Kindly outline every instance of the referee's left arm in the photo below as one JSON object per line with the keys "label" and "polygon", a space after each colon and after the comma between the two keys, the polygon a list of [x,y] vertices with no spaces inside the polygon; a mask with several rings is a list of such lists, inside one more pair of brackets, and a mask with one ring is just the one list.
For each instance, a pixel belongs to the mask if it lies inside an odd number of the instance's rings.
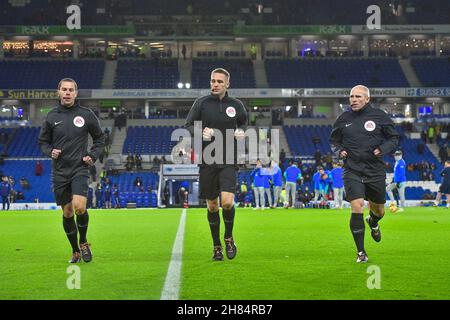
{"label": "referee's left arm", "polygon": [[196,121],[200,121],[201,119],[201,101],[204,101],[200,98],[195,101],[190,110],[186,119],[184,127],[189,131],[192,136],[194,135],[194,122]]}
{"label": "referee's left arm", "polygon": [[248,116],[247,111],[242,101],[239,101],[241,105],[242,108],[238,114],[237,123],[236,121],[237,127],[236,129],[240,129],[244,131],[246,130]]}
{"label": "referee's left arm", "polygon": [[91,136],[93,140],[93,144],[87,155],[91,157],[94,163],[96,161],[103,151],[105,143],[105,136],[100,125],[99,119],[95,116],[95,115],[91,110],[91,115],[89,123],[89,133]]}
{"label": "referee's left arm", "polygon": [[397,147],[399,143],[399,134],[395,128],[395,126],[393,122],[387,114],[386,114],[383,120],[385,120],[381,124],[383,136],[384,136],[385,140],[384,142],[379,148],[381,152],[381,155],[389,154],[393,152]]}
{"label": "referee's left arm", "polygon": [[53,148],[51,144],[52,142],[52,134],[51,129],[48,122],[46,117],[41,127],[40,136],[39,134],[38,142],[40,149],[44,154],[50,157],[51,157],[51,153]]}
{"label": "referee's left arm", "polygon": [[331,144],[332,150],[339,158],[340,156],[340,152],[344,150],[345,150],[342,144],[343,136],[342,130],[344,125],[344,121],[342,120],[342,116],[340,116],[335,122],[332,129],[329,140],[330,144]]}

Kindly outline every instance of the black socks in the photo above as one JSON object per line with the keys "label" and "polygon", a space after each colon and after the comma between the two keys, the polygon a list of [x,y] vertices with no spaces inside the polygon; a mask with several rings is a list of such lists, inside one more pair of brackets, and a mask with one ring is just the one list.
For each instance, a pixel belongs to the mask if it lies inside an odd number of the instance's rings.
{"label": "black socks", "polygon": [[77,239],[78,238],[78,234],[77,225],[76,227],[74,216],[67,218],[63,216],[63,226],[66,233],[68,239],[72,247],[73,252],[80,252]]}
{"label": "black socks", "polygon": [[232,233],[234,221],[235,213],[235,207],[233,206],[230,210],[222,209],[222,215],[224,220],[225,228],[225,238],[229,238],[232,237]]}
{"label": "black socks", "polygon": [[219,212],[210,212],[208,209],[208,219],[212,236],[214,246],[216,246],[221,245],[220,236],[220,219]]}
{"label": "black socks", "polygon": [[378,223],[378,221],[382,219],[382,217],[379,217],[375,215],[371,210],[370,212],[370,217],[371,217],[369,221],[370,221],[370,225],[372,229],[373,228],[377,227]]}
{"label": "black socks", "polygon": [[350,227],[358,252],[365,251],[364,246],[364,242],[365,226],[364,221],[363,214],[352,213],[351,216],[350,223]]}
{"label": "black socks", "polygon": [[80,243],[84,243],[87,242],[86,236],[88,227],[89,220],[89,216],[87,210],[86,210],[84,214],[80,215],[77,215],[77,224],[80,235]]}

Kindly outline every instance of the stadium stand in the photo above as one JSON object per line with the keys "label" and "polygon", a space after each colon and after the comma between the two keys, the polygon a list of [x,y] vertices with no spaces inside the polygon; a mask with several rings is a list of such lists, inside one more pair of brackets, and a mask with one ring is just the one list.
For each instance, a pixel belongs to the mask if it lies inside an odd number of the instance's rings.
{"label": "stadium stand", "polygon": [[105,62],[99,59],[91,60],[29,60],[25,61],[21,60],[0,60],[0,88],[17,89],[55,89],[56,84],[63,78],[69,77],[74,79],[79,85],[79,89],[100,89],[102,80]]}
{"label": "stadium stand", "polygon": [[290,88],[294,87],[303,88],[325,88],[330,87],[334,88],[351,87],[358,83],[364,83],[370,87],[408,87],[409,85],[397,60],[392,58],[374,59],[352,58],[322,58],[312,59],[308,58],[304,59],[289,60],[285,59],[269,59],[265,60],[265,66],[269,85],[273,88]]}
{"label": "stadium stand", "polygon": [[228,60],[218,59],[193,59],[192,66],[192,77],[191,79],[193,88],[208,88],[209,84],[208,80],[210,77],[211,70],[220,67],[222,67],[229,71],[231,75],[230,83],[232,88],[255,88],[256,83],[253,68],[252,61],[249,59],[232,59]]}
{"label": "stadium stand", "polygon": [[40,150],[38,144],[38,140],[40,129],[39,127],[26,127],[24,128],[19,128],[15,129],[15,134],[13,139],[8,149],[8,155],[11,157],[42,157],[44,156]]}
{"label": "stadium stand", "polygon": [[442,57],[440,58],[415,58],[411,59],[411,64],[415,70],[417,75],[424,86],[429,87],[446,87],[450,86],[450,59]]}
{"label": "stadium stand", "polygon": [[[9,160],[5,160],[3,165],[0,165],[0,171],[2,171],[3,175],[12,176],[15,182],[13,189],[18,192],[23,192],[24,196],[24,199],[15,201],[19,203],[27,203],[34,202],[36,198],[41,202],[54,202],[54,196],[50,187],[51,183],[50,175],[51,171],[51,160],[41,160],[43,167],[43,174],[40,176],[35,176],[35,170],[36,160]],[[21,187],[19,180],[24,176],[29,182],[31,188],[27,190]]]}
{"label": "stadium stand", "polygon": [[[134,173],[122,173],[117,176],[111,176],[110,178],[113,184],[117,184],[119,191],[119,197],[120,205],[123,209],[129,203],[136,203],[136,207],[157,207],[157,198],[156,191],[158,187],[159,176],[155,173],[147,172],[136,172]],[[142,188],[138,188],[133,184],[136,177],[140,177],[143,183]]]}
{"label": "stadium stand", "polygon": [[[304,126],[285,126],[284,131],[287,140],[291,151],[294,156],[313,156],[318,149],[323,155],[327,153],[332,151],[328,141],[329,136],[331,132],[331,126],[308,125]],[[317,137],[321,140],[316,146],[313,141],[313,137]],[[299,139],[300,136],[303,139]]]}
{"label": "stadium stand", "polygon": [[177,127],[171,126],[156,127],[144,126],[129,126],[127,130],[127,135],[123,145],[122,153],[125,154],[131,153],[133,154],[138,153],[142,155],[147,154],[170,154],[173,147],[176,143],[170,140],[171,134]]}
{"label": "stadium stand", "polygon": [[176,88],[179,78],[178,64],[176,59],[162,59],[157,61],[151,60],[143,60],[121,59],[118,62],[115,83],[115,88],[128,89],[163,89]]}

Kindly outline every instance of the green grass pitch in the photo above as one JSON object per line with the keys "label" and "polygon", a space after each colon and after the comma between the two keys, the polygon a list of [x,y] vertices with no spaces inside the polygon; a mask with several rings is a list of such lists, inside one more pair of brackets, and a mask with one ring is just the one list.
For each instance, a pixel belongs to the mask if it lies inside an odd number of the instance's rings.
{"label": "green grass pitch", "polygon": [[[187,209],[180,291],[180,299],[192,300],[205,299],[297,300],[304,299],[450,299],[450,210],[443,208],[408,208],[402,213],[387,213],[381,224],[382,242],[374,243],[366,226],[366,248],[369,258],[368,264],[356,264],[356,251],[349,227],[349,210],[321,210],[317,209],[287,210],[281,209],[258,211],[238,208],[236,214],[234,234],[238,248],[238,255],[234,260],[212,261],[212,241],[204,209]],[[88,237],[94,256],[92,263],[80,263],[80,289],[71,290],[66,286],[71,250],[62,227],[62,215],[60,211],[0,211],[0,300],[24,299],[160,299],[181,215],[182,209],[137,210],[91,210]],[[378,284],[379,288],[368,289],[368,282]],[[223,221],[220,229],[223,236]]]}

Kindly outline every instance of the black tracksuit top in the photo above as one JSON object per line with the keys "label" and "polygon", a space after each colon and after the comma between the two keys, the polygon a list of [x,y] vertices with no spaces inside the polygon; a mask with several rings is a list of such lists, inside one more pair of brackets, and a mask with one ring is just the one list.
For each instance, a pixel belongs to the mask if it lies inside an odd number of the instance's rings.
{"label": "black tracksuit top", "polygon": [[[89,175],[88,170],[88,166],[83,162],[82,157],[89,155],[95,161],[103,151],[105,140],[99,121],[91,109],[82,107],[76,102],[72,107],[68,108],[59,104],[48,113],[42,125],[39,138],[39,146],[43,153],[50,157],[52,149],[62,149],[59,158],[52,160],[52,168],[53,173],[52,177],[54,182],[63,181],[70,179],[77,175]],[[93,139],[93,145],[88,153],[88,133]]]}
{"label": "black tracksuit top", "polygon": [[[330,137],[330,142],[334,151],[338,156],[342,149],[346,151],[348,155],[344,162],[344,169],[352,171],[362,177],[368,178],[372,180],[379,180],[386,177],[385,166],[382,156],[393,152],[396,148],[399,142],[399,135],[395,128],[393,121],[390,118],[383,110],[375,108],[368,104],[358,111],[349,110],[341,114],[334,123]],[[376,148],[381,149],[381,156],[377,157],[373,153]]]}
{"label": "black tracksuit top", "polygon": [[[194,133],[194,121],[202,121],[202,130],[206,127],[221,131],[223,138],[223,153],[224,155],[223,164],[213,164],[218,167],[223,167],[226,163],[226,156],[228,152],[233,152],[234,156],[234,163],[236,163],[236,140],[234,140],[234,150],[230,150],[230,146],[226,146],[226,129],[232,129],[234,130],[239,128],[245,131],[247,120],[247,112],[243,103],[239,100],[228,96],[227,92],[221,101],[218,96],[212,94],[198,98],[192,106],[185,122],[185,128],[189,130],[192,136]],[[202,146],[202,151],[204,148],[213,141],[203,141]]]}

